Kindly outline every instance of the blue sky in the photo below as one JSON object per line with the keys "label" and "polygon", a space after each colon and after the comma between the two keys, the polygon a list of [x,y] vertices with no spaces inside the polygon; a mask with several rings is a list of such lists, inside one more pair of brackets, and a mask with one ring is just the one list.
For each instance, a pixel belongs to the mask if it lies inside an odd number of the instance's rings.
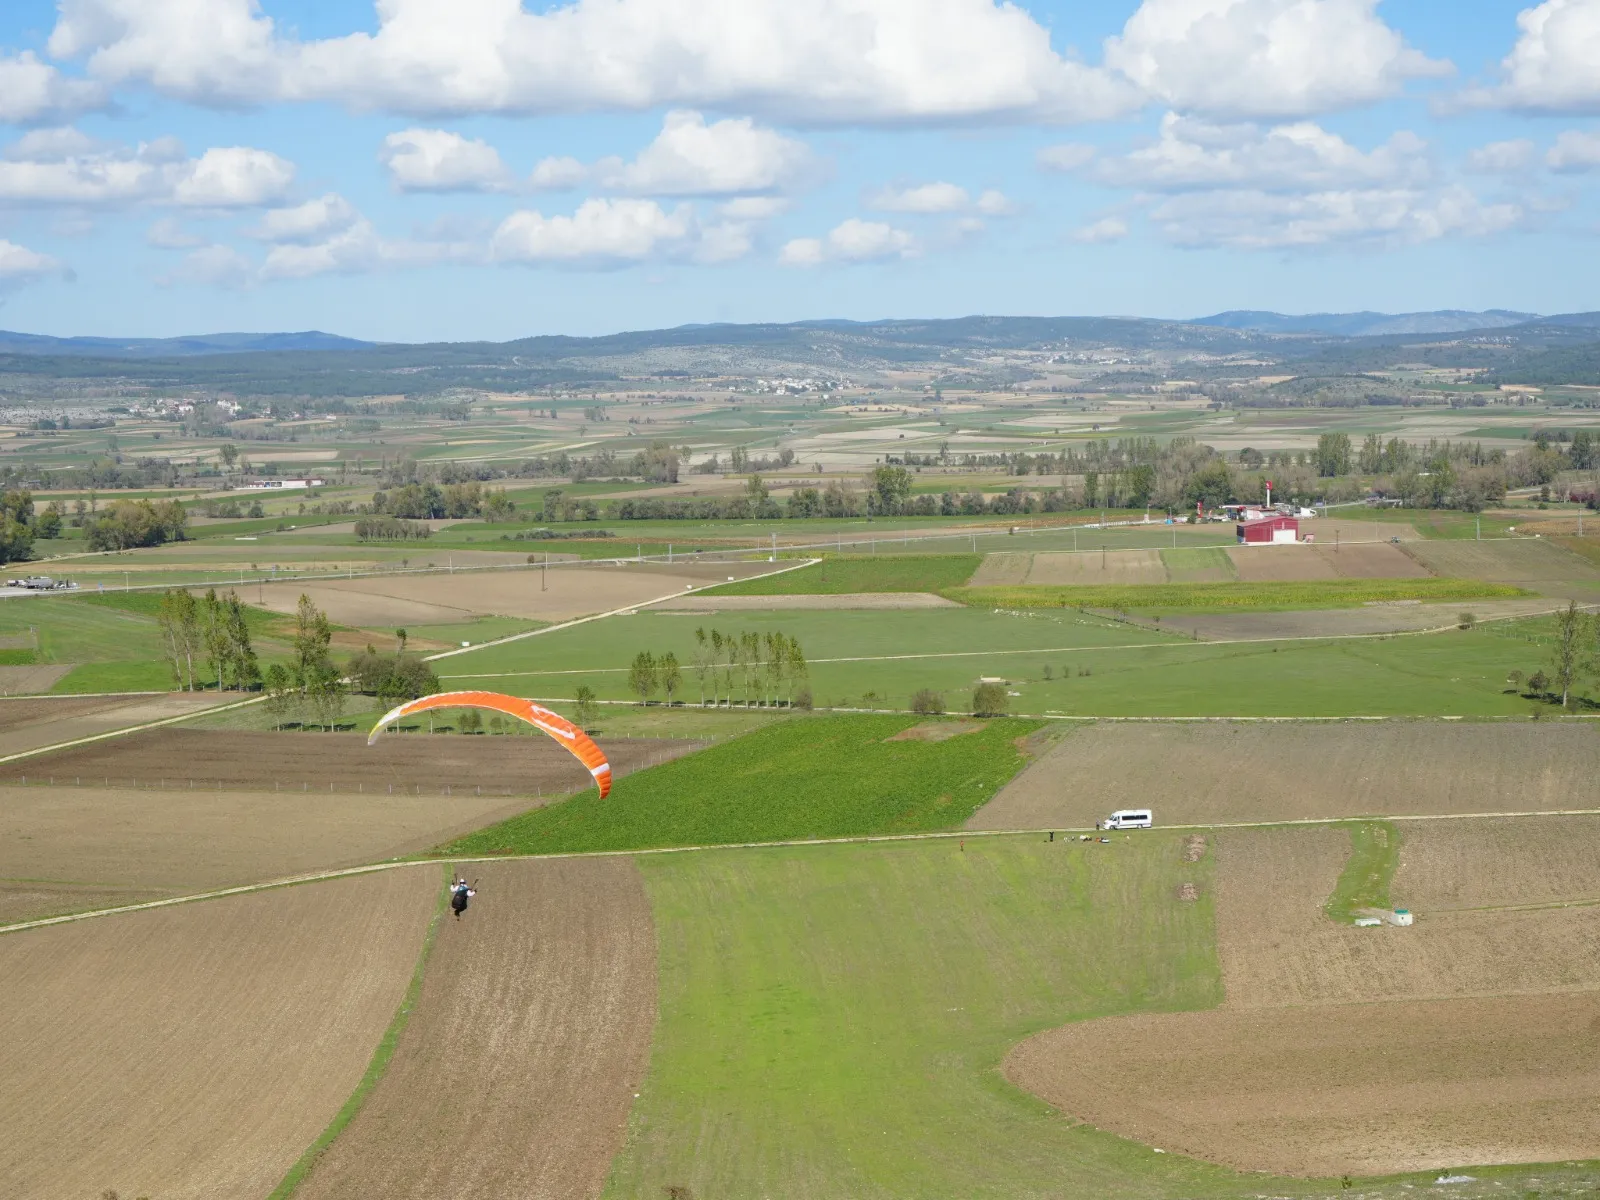
{"label": "blue sky", "polygon": [[384,0],[382,15],[368,0],[10,0],[0,7],[0,327],[45,333],[157,336],[218,330],[321,329],[381,340],[503,339],[548,332],[584,334],[696,322],[960,315],[970,313],[1197,315],[1232,307],[1303,311],[1504,307],[1549,313],[1600,308],[1593,199],[1600,147],[1600,1],[1157,0],[1003,5],[989,0],[583,0],[563,6],[511,0]]}

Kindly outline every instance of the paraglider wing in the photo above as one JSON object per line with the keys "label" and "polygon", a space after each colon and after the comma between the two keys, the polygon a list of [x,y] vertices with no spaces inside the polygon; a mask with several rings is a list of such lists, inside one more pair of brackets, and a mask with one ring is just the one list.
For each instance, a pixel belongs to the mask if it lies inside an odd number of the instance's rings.
{"label": "paraglider wing", "polygon": [[559,715],[528,700],[498,693],[481,691],[460,691],[435,694],[410,701],[391,710],[376,723],[369,737],[369,745],[374,744],[385,728],[395,721],[414,714],[441,708],[478,708],[492,710],[521,720],[547,733],[582,763],[594,779],[603,800],[611,791],[612,774],[610,765],[604,753],[584,731]]}

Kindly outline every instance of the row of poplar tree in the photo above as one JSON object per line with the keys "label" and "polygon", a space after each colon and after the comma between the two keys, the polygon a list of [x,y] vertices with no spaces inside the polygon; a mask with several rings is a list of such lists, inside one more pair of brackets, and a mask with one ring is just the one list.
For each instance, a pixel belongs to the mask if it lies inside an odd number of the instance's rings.
{"label": "row of poplar tree", "polygon": [[[798,640],[780,631],[727,633],[702,627],[695,630],[695,644],[689,668],[696,677],[701,705],[705,707],[709,695],[711,705],[776,706],[781,696],[790,706],[810,696],[804,685],[809,673],[806,659]],[[684,684],[683,668],[672,651],[658,658],[643,650],[634,659],[629,672],[629,689],[647,704],[659,690],[670,705]]]}
{"label": "row of poplar tree", "polygon": [[251,641],[244,605],[233,591],[220,598],[213,587],[201,599],[182,589],[169,589],[162,597],[158,612],[158,621],[169,666],[180,689],[192,691],[205,688],[203,680],[197,684],[195,669],[197,659],[207,666],[219,690],[249,690],[260,684],[262,676]]}

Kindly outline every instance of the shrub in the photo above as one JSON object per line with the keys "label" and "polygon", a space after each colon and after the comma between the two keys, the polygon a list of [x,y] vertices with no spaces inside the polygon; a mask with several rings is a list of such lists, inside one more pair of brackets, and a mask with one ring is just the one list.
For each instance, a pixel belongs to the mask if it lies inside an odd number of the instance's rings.
{"label": "shrub", "polygon": [[1469,610],[1465,610],[1458,614],[1458,627],[1463,630],[1470,630],[1475,627],[1477,619],[1475,613]]}
{"label": "shrub", "polygon": [[993,717],[1004,716],[1008,709],[1008,699],[1004,685],[992,683],[982,683],[975,689],[972,698],[972,711],[975,716],[984,717]]}
{"label": "shrub", "polygon": [[812,710],[814,705],[812,692],[809,686],[803,686],[795,693],[792,703],[792,708],[808,711]]}
{"label": "shrub", "polygon": [[932,689],[925,688],[916,692],[912,699],[911,708],[913,712],[926,715],[938,715],[947,711],[943,695]]}
{"label": "shrub", "polygon": [[1527,681],[1528,692],[1534,695],[1544,695],[1550,689],[1550,682],[1544,671],[1540,670],[1534,673]]}

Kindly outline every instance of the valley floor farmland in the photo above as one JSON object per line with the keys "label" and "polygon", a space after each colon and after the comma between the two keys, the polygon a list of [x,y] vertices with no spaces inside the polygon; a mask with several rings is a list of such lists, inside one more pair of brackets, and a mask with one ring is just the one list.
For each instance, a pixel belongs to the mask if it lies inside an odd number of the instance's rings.
{"label": "valley floor farmland", "polygon": [[445,919],[431,952],[420,996],[384,1075],[357,1116],[321,1157],[295,1195],[301,1200],[438,1198],[494,1200],[512,1196],[579,1198],[597,1195],[626,1130],[627,1116],[646,1069],[656,1008],[656,947],[649,902],[632,861],[609,859],[470,864],[460,870],[478,882],[480,895],[462,920]]}
{"label": "valley floor farmland", "polygon": [[1019,775],[968,822],[968,828],[1085,828],[1119,807],[1153,807],[1162,825],[1344,818],[1357,816],[1553,810],[1600,807],[1592,782],[1600,772],[1600,740],[1587,724],[1433,722],[1417,720],[1380,722],[1250,723],[1104,722],[1073,730]]}
{"label": "valley floor farmland", "polygon": [[356,1085],[409,982],[439,890],[440,868],[421,866],[0,936],[0,972],[14,983],[0,1012],[0,1043],[6,1047],[6,1088],[0,1092],[0,1173],[6,1195],[18,1197],[100,1196],[105,1191],[175,1200],[265,1196],[339,1109]]}

